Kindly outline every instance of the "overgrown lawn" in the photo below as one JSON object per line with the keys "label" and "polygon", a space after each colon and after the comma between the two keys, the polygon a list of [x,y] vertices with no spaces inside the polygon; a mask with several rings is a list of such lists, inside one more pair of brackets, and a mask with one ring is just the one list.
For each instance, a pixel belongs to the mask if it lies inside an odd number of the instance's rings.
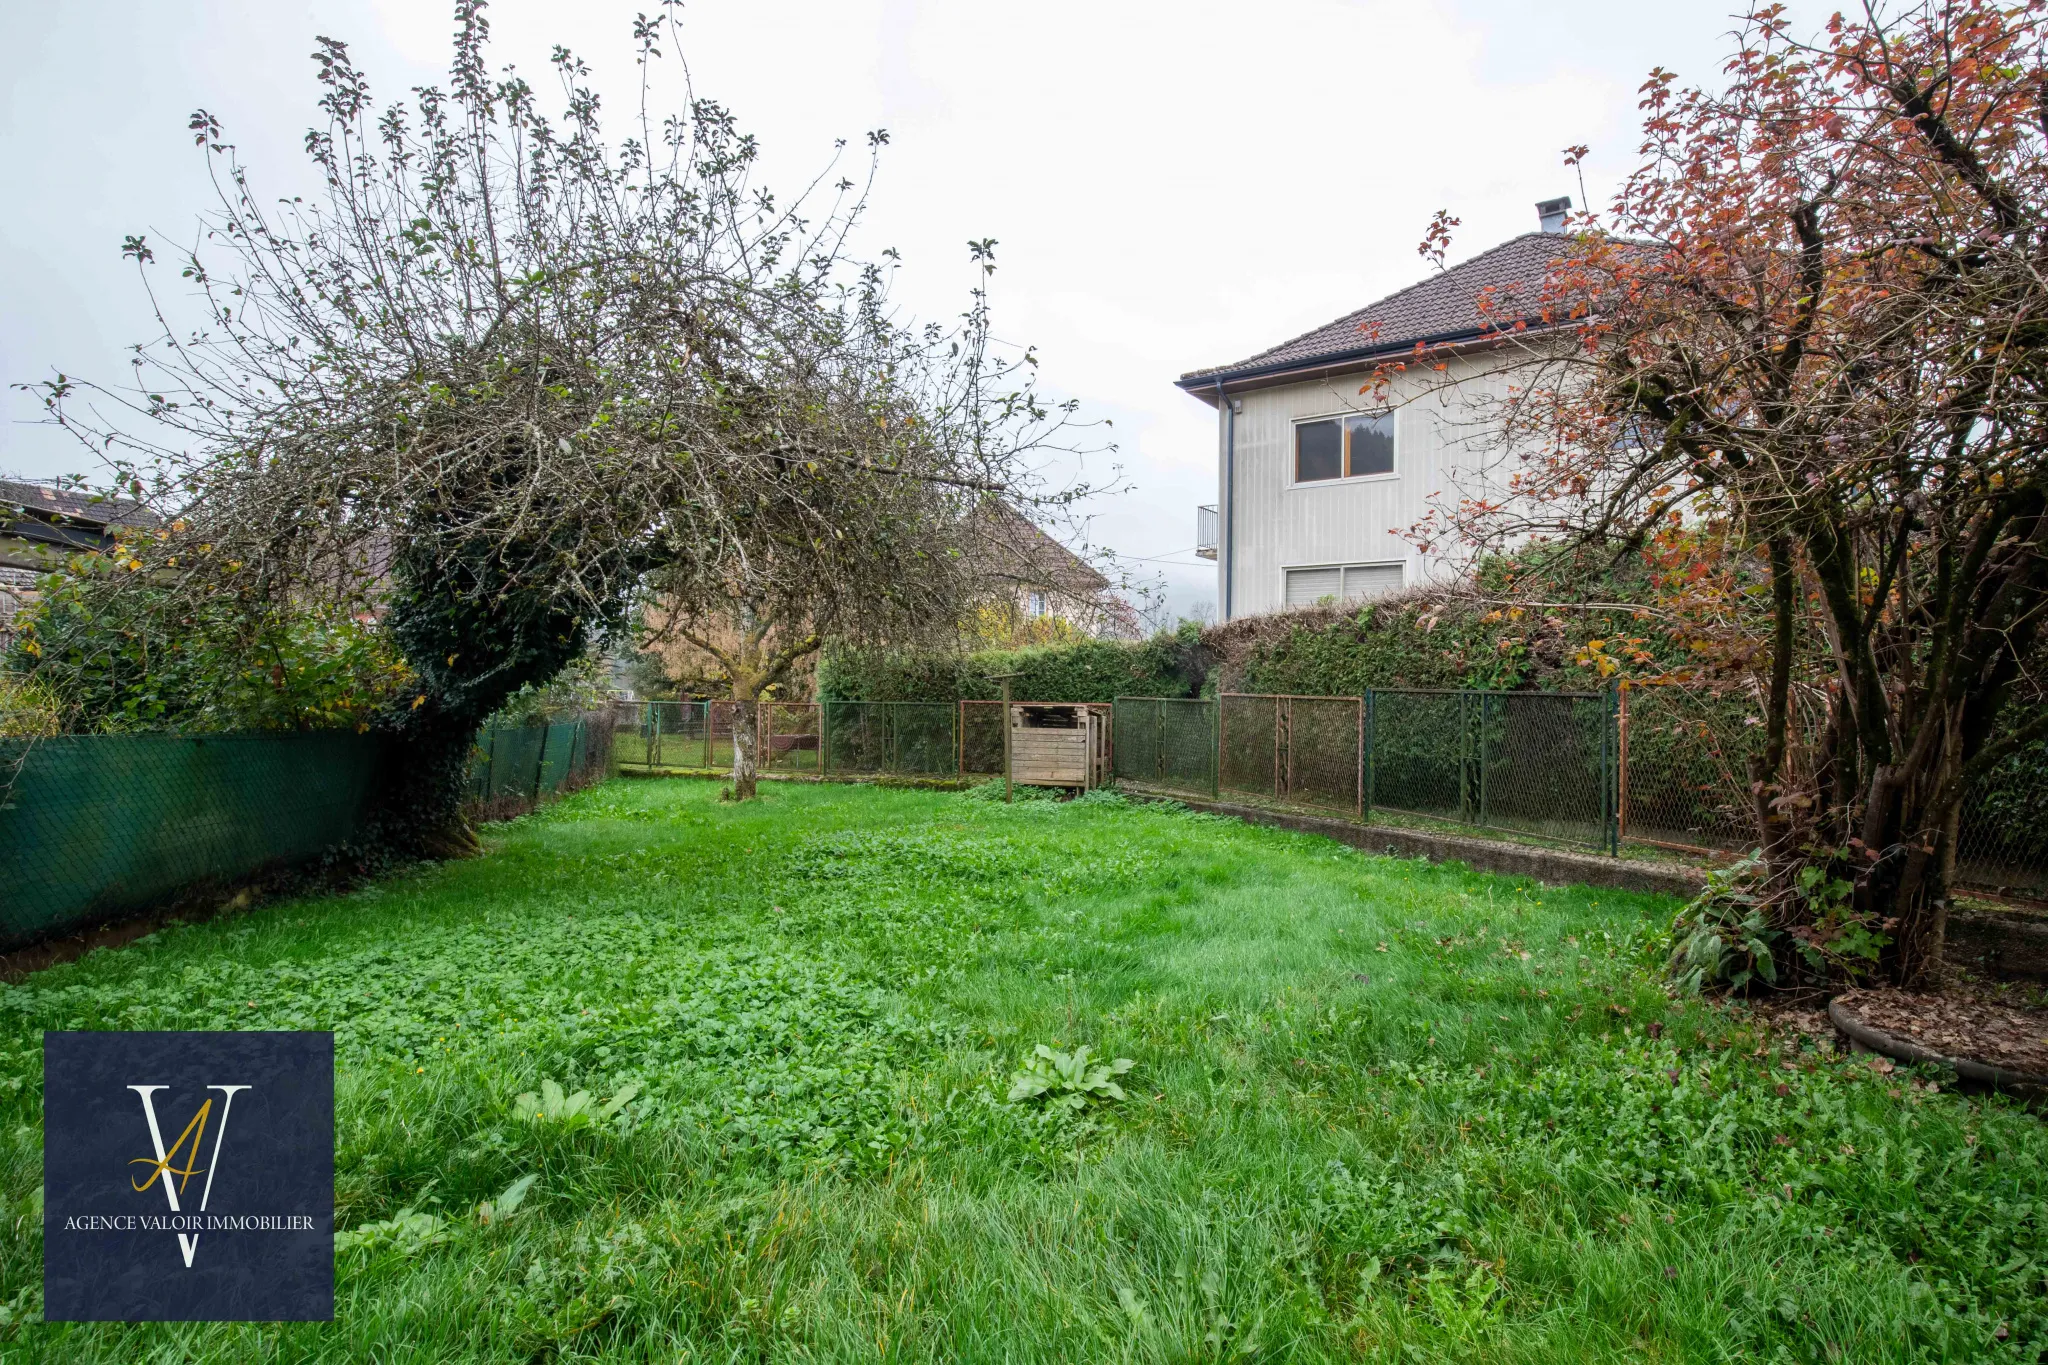
{"label": "overgrown lawn", "polygon": [[[777,784],[747,808],[721,806],[710,783],[617,781],[490,833],[488,857],[146,939],[0,989],[0,1183],[11,1233],[0,1245],[0,1353],[62,1361],[1001,1360],[2036,1360],[2043,1350],[2047,1138],[2033,1115],[1775,1039],[1738,1014],[1668,999],[1656,968],[1671,903],[1609,891],[1558,891],[1113,798],[1003,805],[977,795]],[[340,1255],[334,1325],[51,1325],[38,1322],[41,1029],[333,1028],[338,1054],[338,1227],[362,1233]],[[1133,1059],[1122,1102],[1008,1103],[1010,1077],[1037,1043]],[[638,1086],[614,1120],[521,1118],[515,1098],[549,1080],[599,1101]],[[524,1200],[478,1214],[528,1175]]]}

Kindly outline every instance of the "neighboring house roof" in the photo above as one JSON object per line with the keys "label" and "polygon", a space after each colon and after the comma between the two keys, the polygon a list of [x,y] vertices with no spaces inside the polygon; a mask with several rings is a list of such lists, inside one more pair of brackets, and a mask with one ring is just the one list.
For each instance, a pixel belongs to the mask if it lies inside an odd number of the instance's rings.
{"label": "neighboring house roof", "polygon": [[[1319,370],[1433,344],[1479,339],[1518,314],[1513,302],[1520,296],[1532,306],[1568,238],[1540,230],[1518,236],[1352,313],[1233,364],[1189,372],[1176,381],[1181,388],[1214,401],[1213,386],[1309,370]],[[1492,312],[1482,313],[1481,299],[1489,299]]]}
{"label": "neighboring house roof", "polygon": [[1016,582],[1019,586],[1048,588],[1076,596],[1089,596],[1109,589],[1109,580],[1019,512],[1003,503],[986,503],[979,519],[978,537],[988,557],[987,568],[994,576]]}
{"label": "neighboring house roof", "polygon": [[157,525],[158,517],[141,504],[126,499],[76,492],[24,481],[0,480],[0,537],[26,543],[42,555],[105,551],[113,545],[114,528],[142,528]]}

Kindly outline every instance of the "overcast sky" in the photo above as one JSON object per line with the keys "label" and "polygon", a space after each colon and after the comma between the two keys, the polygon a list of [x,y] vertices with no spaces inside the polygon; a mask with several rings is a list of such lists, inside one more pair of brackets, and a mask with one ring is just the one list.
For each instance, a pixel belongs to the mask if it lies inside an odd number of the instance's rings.
{"label": "overcast sky", "polygon": [[[1590,144],[1586,189],[1601,203],[1636,158],[1638,84],[1654,65],[1703,82],[1718,73],[1738,5],[1730,0],[1266,0],[1256,3],[964,3],[960,0],[695,0],[683,10],[690,78],[762,139],[767,181],[795,188],[870,128],[890,134],[861,249],[903,252],[894,298],[912,316],[950,320],[966,305],[969,238],[998,239],[994,300],[1000,337],[1037,347],[1047,389],[1112,424],[1117,450],[1090,472],[1099,481],[1118,463],[1130,490],[1093,507],[1090,538],[1169,580],[1176,610],[1215,603],[1214,567],[1192,555],[1195,505],[1216,500],[1214,413],[1171,383],[1180,372],[1246,356],[1412,282],[1424,271],[1414,247],[1437,207],[1462,217],[1454,259],[1535,226],[1534,200],[1581,191],[1559,156],[1566,145]],[[185,123],[195,107],[218,115],[263,189],[283,195],[310,189],[300,138],[314,119],[313,36],[345,39],[383,97],[444,79],[450,19],[433,0],[156,0],[120,8],[18,0],[0,7],[0,60],[7,76],[0,153],[10,205],[0,217],[0,377],[12,386],[53,372],[118,376],[126,347],[151,331],[122,236],[188,241],[210,191]],[[629,22],[653,0],[501,0],[491,8],[495,57],[541,82],[550,45],[564,43],[590,62],[620,128],[637,95]],[[35,401],[9,388],[0,431],[0,471],[36,477],[92,470],[91,455],[37,422]],[[659,98],[680,101],[672,69]]]}

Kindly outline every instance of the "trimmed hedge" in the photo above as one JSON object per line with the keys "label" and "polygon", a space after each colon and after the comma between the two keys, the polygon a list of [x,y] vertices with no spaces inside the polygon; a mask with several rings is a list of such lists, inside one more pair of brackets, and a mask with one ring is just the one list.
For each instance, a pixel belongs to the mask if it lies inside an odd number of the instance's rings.
{"label": "trimmed hedge", "polygon": [[954,654],[889,651],[831,651],[819,662],[819,696],[834,700],[899,701],[985,700],[1001,697],[1001,685],[990,676],[1016,672],[1012,695],[1022,701],[1105,701],[1120,695],[1189,697],[1201,692],[1211,659],[1197,627],[1191,625],[1138,642],[1090,639],[1072,644]]}

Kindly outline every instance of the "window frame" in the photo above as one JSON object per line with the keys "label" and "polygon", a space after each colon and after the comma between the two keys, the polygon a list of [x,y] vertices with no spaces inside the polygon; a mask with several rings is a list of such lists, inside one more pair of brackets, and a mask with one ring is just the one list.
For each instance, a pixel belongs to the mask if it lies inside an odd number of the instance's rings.
{"label": "window frame", "polygon": [[[1334,413],[1303,416],[1291,419],[1287,468],[1289,489],[1306,489],[1397,480],[1401,477],[1402,465],[1401,443],[1396,412],[1393,408],[1378,413],[1347,409]],[[1342,423],[1346,418],[1381,417],[1388,419],[1392,437],[1394,467],[1387,472],[1361,475],[1341,474],[1333,479],[1299,480],[1299,431],[1301,427],[1327,421]],[[1349,468],[1349,451],[1340,445],[1340,455],[1345,468]]]}

